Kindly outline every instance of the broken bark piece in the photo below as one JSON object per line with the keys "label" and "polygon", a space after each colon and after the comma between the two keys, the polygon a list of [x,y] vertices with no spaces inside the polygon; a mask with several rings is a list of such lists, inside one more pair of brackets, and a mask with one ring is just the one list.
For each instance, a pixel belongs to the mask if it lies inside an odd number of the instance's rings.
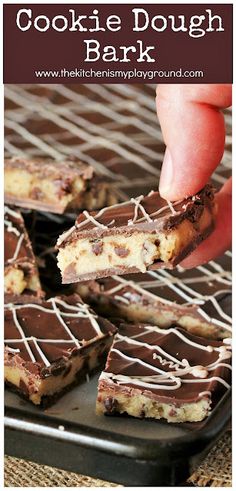
{"label": "broken bark piece", "polygon": [[84,282],[80,282],[75,286],[75,291],[98,312],[111,318],[118,318],[135,323],[146,322],[165,328],[175,325],[183,328],[195,335],[213,339],[221,339],[232,335],[231,301],[232,297],[227,284],[227,270],[211,272],[204,267],[208,274],[203,274],[196,268],[187,271],[180,268],[176,270],[174,275],[162,270],[123,276],[117,276]]}
{"label": "broken bark piece", "polygon": [[56,397],[63,393],[67,388],[76,383],[81,373],[91,373],[101,362],[101,357],[109,348],[116,329],[111,322],[97,315],[84,303],[78,295],[55,297],[46,301],[14,304],[10,303],[5,305],[5,379],[7,384],[14,388],[36,405]]}
{"label": "broken bark piece", "polygon": [[9,298],[15,295],[26,294],[35,296],[41,298],[43,294],[40,283],[36,261],[24,222],[23,218],[20,212],[5,205],[4,212],[4,292]]}
{"label": "broken bark piece", "polygon": [[57,244],[59,250],[58,257],[58,265],[61,271],[63,284],[109,276],[163,268],[173,268],[191,252],[196,248],[198,244],[208,236],[213,229],[215,220],[214,192],[211,186],[207,185],[204,189],[194,196],[172,204],[161,198],[158,192],[151,192],[146,196],[141,196],[124,203],[105,208],[96,213],[90,213],[86,211],[79,215],[74,226],[59,237]]}
{"label": "broken bark piece", "polygon": [[212,409],[230,387],[231,373],[231,349],[230,338],[224,342],[210,341],[190,334],[179,328],[161,329],[157,326],[121,324],[112,344],[108,357],[105,369],[99,379],[97,402],[96,406],[98,414],[114,415],[124,413],[139,418],[166,419],[169,423],[190,422],[201,421],[209,415]]}
{"label": "broken bark piece", "polygon": [[4,191],[5,202],[26,208],[62,214],[66,211],[76,211],[85,209],[94,210],[118,202],[114,192],[111,192],[111,185],[103,178],[94,174],[93,168],[89,165],[75,159],[63,161],[56,161],[44,159],[39,159],[29,160],[19,157],[17,158],[5,159],[4,176],[5,176]]}

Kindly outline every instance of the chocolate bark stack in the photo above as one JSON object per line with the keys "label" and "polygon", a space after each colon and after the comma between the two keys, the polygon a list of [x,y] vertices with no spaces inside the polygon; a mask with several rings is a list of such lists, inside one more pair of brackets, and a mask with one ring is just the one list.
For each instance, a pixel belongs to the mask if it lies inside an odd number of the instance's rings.
{"label": "chocolate bark stack", "polygon": [[59,162],[44,160],[26,160],[19,157],[5,160],[5,198],[4,231],[5,253],[4,283],[5,297],[5,377],[6,383],[35,404],[48,404],[70,387],[101,364],[103,356],[108,350],[116,329],[112,323],[98,315],[82,301],[79,295],[68,290],[64,296],[55,266],[54,253],[55,241],[62,227],[66,227],[72,220],[70,213],[86,207],[90,210],[115,202],[115,195],[111,196],[108,183],[95,175],[91,166],[74,160]]}
{"label": "chocolate bark stack", "polygon": [[[145,196],[134,197],[125,203],[115,204],[116,198],[110,186],[93,172],[91,167],[74,160],[63,162],[18,159],[6,160],[5,202],[5,291],[6,295],[5,316],[5,375],[7,383],[35,404],[48,404],[100,364],[110,348],[105,368],[100,376],[96,412],[112,415],[124,413],[140,418],[164,418],[169,422],[199,421],[205,418],[230,385],[230,319],[227,312],[229,297],[225,267],[211,265],[212,271],[205,267],[206,282],[202,271],[196,270],[189,273],[182,270],[177,264],[212,232],[215,218],[214,190],[208,185],[196,195],[182,201],[171,203],[162,199],[157,191],[151,191]],[[62,275],[61,283],[58,266]],[[174,268],[173,274],[167,271]]]}

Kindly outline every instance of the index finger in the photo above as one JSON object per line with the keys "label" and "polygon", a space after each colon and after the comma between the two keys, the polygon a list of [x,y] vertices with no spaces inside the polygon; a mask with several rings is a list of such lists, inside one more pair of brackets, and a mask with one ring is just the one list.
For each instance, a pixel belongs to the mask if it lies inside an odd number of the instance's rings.
{"label": "index finger", "polygon": [[224,150],[225,133],[224,118],[219,109],[227,107],[231,104],[231,85],[223,84],[196,84],[168,85],[164,84],[158,86],[156,104],[163,135],[167,148],[162,168],[159,189],[162,196],[170,201],[178,200],[196,193],[205,185],[222,158]]}

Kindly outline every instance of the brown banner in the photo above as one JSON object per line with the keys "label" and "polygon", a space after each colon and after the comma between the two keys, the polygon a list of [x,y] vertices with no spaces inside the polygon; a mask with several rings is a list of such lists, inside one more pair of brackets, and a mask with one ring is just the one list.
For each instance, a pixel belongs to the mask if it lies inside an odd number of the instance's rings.
{"label": "brown banner", "polygon": [[132,4],[123,5],[111,4],[86,5],[72,4],[4,4],[4,83],[11,83],[92,83],[135,83],[139,82],[154,83],[232,83],[232,4],[158,4],[154,5]]}

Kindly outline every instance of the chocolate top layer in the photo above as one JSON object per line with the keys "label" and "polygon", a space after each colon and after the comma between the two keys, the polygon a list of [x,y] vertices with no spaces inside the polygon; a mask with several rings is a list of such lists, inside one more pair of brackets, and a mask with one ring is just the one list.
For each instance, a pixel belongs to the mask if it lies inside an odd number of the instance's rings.
{"label": "chocolate top layer", "polygon": [[229,388],[231,369],[231,345],[216,341],[209,341],[190,334],[179,328],[172,328],[164,330],[154,326],[140,325],[130,325],[122,324],[119,329],[119,333],[115,336],[105,369],[100,378],[101,382],[111,381],[125,390],[132,387],[150,395],[156,396],[164,402],[169,402],[175,405],[194,402],[203,398],[210,398],[214,402]]}
{"label": "chocolate top layer", "polygon": [[9,265],[12,263],[34,262],[35,261],[33,252],[29,238],[25,228],[24,222],[22,216],[18,211],[14,210],[7,206],[5,206],[4,211],[4,259],[5,265]]}
{"label": "chocolate top layer", "polygon": [[7,304],[5,307],[5,338],[6,352],[8,355],[8,362],[17,357],[29,371],[43,377],[49,375],[52,371],[52,367],[59,361],[65,361],[85,348],[89,345],[105,337],[114,333],[116,329],[109,321],[98,316],[84,303],[78,295],[72,295],[68,297],[64,296],[52,298],[48,300],[35,303],[34,302],[22,304]]}
{"label": "chocolate top layer", "polygon": [[82,162],[76,159],[69,159],[65,161],[56,161],[49,159],[39,159],[29,160],[19,157],[15,157],[10,159],[5,159],[5,170],[16,169],[21,169],[35,175],[41,179],[62,180],[67,179],[73,179],[78,176],[82,176],[84,180],[91,179],[93,175],[93,168],[89,165]]}
{"label": "chocolate top layer", "polygon": [[211,186],[209,184],[195,196],[171,204],[162,198],[158,192],[151,191],[147,196],[140,196],[124,203],[119,204],[104,208],[98,212],[89,213],[85,211],[78,216],[74,227],[60,236],[57,243],[58,247],[63,247],[81,237],[88,237],[92,234],[94,236],[101,237],[112,234],[119,233],[128,234],[136,230],[154,232],[160,230],[166,231],[178,226],[182,221],[186,219],[194,223],[198,221],[202,213],[205,206],[212,207],[214,194]]}

